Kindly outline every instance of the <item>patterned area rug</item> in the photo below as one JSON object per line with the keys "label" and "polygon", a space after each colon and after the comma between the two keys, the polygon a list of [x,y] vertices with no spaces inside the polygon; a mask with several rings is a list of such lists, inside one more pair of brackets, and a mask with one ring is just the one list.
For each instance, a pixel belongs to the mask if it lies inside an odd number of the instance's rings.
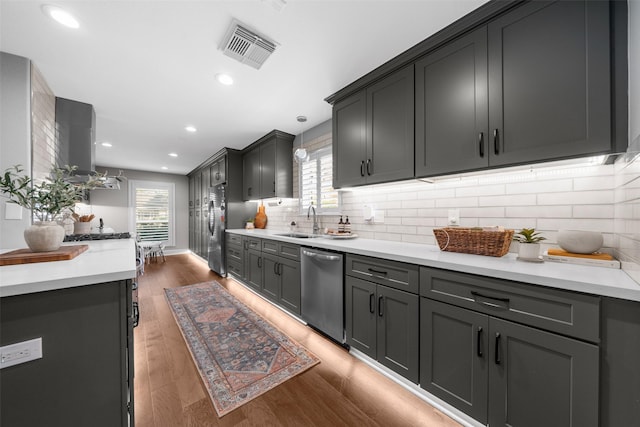
{"label": "patterned area rug", "polygon": [[219,417],[224,415],[320,362],[317,357],[270,324],[226,291],[221,285],[214,281],[165,290],[166,297]]}

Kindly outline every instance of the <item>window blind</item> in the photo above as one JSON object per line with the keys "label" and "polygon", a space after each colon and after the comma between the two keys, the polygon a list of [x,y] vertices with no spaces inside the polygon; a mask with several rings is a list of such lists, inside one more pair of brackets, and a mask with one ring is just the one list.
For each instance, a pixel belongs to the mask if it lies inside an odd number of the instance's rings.
{"label": "window blind", "polygon": [[132,202],[135,232],[138,238],[142,241],[166,241],[168,246],[173,245],[173,187],[165,183],[137,182],[133,180],[133,196],[134,200]]}
{"label": "window blind", "polygon": [[332,184],[333,170],[332,172],[333,165],[331,147],[326,147],[310,153],[308,159],[300,166],[300,191],[301,211],[305,211],[312,203],[318,213],[335,213],[339,212],[340,206],[340,200],[338,191],[333,188]]}

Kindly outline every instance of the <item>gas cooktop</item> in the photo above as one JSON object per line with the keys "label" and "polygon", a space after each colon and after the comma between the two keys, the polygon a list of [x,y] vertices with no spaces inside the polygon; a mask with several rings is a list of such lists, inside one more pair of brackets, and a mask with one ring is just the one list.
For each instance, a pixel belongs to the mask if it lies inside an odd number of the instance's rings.
{"label": "gas cooktop", "polygon": [[65,242],[81,241],[100,240],[123,239],[127,239],[131,237],[130,232],[123,232],[121,233],[100,233],[80,234],[76,234],[66,235],[64,239]]}

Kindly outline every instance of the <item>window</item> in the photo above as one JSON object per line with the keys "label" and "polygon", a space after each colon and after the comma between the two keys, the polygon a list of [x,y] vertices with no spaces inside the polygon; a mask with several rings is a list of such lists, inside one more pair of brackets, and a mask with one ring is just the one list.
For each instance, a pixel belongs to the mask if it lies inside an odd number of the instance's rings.
{"label": "window", "polygon": [[336,214],[340,212],[341,202],[339,192],[332,187],[333,172],[332,174],[333,163],[331,147],[329,146],[310,152],[308,159],[300,165],[300,194],[301,212],[306,214],[307,210],[312,202],[318,214]]}
{"label": "window", "polygon": [[167,246],[174,246],[174,220],[175,216],[174,199],[175,185],[170,183],[134,180],[130,180],[129,185],[130,227],[142,241],[165,241]]}

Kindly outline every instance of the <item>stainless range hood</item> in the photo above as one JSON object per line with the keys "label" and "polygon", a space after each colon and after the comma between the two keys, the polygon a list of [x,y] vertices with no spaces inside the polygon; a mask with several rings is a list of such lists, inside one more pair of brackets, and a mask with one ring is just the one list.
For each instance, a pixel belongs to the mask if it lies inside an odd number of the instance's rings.
{"label": "stainless range hood", "polygon": [[[77,166],[76,175],[68,181],[74,183],[80,183],[87,182],[91,176],[95,176],[95,142],[96,117],[93,105],[63,98],[56,97],[56,103],[55,114],[58,155],[56,160],[59,166],[70,165]],[[96,188],[111,189],[119,189],[120,177],[107,176],[99,180],[104,184]]]}

